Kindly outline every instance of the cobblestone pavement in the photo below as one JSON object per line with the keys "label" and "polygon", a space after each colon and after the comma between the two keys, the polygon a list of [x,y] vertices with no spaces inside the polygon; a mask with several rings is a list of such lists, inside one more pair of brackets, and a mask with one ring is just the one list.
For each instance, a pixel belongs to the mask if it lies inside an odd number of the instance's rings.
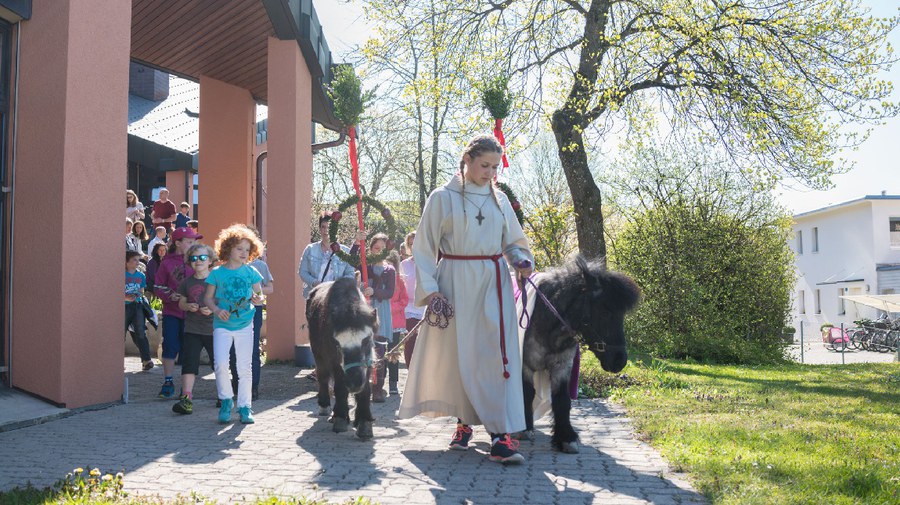
{"label": "cobblestone pavement", "polygon": [[376,418],[373,441],[361,442],[351,432],[334,434],[326,418],[316,416],[314,383],[292,365],[270,365],[263,368],[260,399],[253,404],[257,424],[217,424],[213,376],[209,374],[197,381],[193,416],[179,416],[171,412],[172,401],[155,398],[162,381],[161,367],[141,374],[138,359],[127,358],[125,375],[129,383],[129,403],[81,412],[51,422],[0,433],[0,491],[30,482],[38,486],[50,485],[75,467],[98,467],[105,472],[124,471],[126,492],[172,497],[195,492],[226,504],[268,496],[304,496],[338,502],[361,496],[382,504],[473,503],[506,504],[661,504],[706,503],[681,475],[671,472],[656,450],[636,439],[629,422],[619,407],[602,401],[577,401],[573,406],[573,422],[581,437],[581,453],[573,456],[551,451],[547,417],[537,424],[538,434],[536,442],[523,442],[520,449],[527,459],[524,465],[507,467],[488,461],[489,441],[485,432],[477,427],[473,447],[464,452],[446,450],[454,426],[451,418],[395,420],[399,397],[389,397],[386,403],[373,405]]}

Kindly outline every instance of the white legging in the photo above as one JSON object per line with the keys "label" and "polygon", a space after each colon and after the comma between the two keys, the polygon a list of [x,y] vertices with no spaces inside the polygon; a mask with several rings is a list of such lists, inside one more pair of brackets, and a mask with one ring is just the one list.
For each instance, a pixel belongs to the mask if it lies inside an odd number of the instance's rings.
{"label": "white legging", "polygon": [[250,407],[252,398],[252,361],[253,331],[252,322],[245,327],[235,330],[230,330],[222,328],[215,328],[213,334],[213,349],[214,353],[216,385],[219,399],[230,399],[233,394],[229,366],[230,350],[233,344],[235,349],[238,378],[238,384],[237,407]]}

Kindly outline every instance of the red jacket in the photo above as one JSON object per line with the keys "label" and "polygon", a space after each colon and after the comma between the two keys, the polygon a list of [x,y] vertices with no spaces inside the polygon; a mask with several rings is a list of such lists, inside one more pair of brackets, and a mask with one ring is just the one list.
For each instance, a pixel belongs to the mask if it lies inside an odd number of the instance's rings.
{"label": "red jacket", "polygon": [[401,328],[405,328],[405,309],[409,301],[404,281],[402,279],[398,270],[396,274],[396,287],[394,290],[394,294],[391,299],[391,304],[392,324],[394,329]]}

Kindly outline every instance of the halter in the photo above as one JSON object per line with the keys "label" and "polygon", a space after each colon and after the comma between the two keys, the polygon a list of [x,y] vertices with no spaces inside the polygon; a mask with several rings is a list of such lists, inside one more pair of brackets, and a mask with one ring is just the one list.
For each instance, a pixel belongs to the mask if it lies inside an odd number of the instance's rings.
{"label": "halter", "polygon": [[[554,306],[544,294],[543,294],[530,277],[524,280],[533,287],[540,298],[551,312],[563,326],[564,330],[572,334],[579,346],[585,346],[594,353],[601,354],[609,350],[627,349],[626,345],[613,345],[605,343],[596,332],[588,328],[580,332],[576,331],[560,314]],[[520,290],[523,303],[523,313],[519,320],[519,324],[522,329],[527,329],[530,325],[530,317],[527,313],[527,295],[523,285],[523,289]],[[593,342],[586,342],[582,334],[586,332],[589,333],[595,338]],[[523,319],[525,322],[523,327]]]}
{"label": "halter", "polygon": [[359,367],[371,367],[373,363],[372,359],[367,359],[369,360],[358,362],[353,362],[343,365],[343,371],[346,373],[349,369]]}

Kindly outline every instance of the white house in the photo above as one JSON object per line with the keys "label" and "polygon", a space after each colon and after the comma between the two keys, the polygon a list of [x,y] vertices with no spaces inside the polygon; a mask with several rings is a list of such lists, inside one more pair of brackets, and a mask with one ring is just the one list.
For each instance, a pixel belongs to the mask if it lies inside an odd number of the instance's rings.
{"label": "white house", "polygon": [[795,265],[797,277],[792,310],[794,326],[799,333],[802,324],[807,338],[818,338],[818,329],[822,323],[853,325],[853,321],[862,317],[875,318],[878,314],[878,310],[843,300],[842,295],[900,294],[900,195],[888,195],[881,193],[799,214],[794,216],[792,247],[796,254]]}

